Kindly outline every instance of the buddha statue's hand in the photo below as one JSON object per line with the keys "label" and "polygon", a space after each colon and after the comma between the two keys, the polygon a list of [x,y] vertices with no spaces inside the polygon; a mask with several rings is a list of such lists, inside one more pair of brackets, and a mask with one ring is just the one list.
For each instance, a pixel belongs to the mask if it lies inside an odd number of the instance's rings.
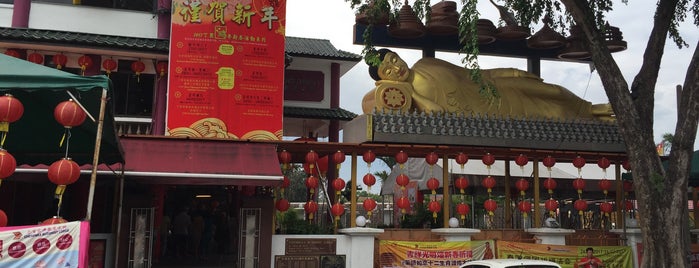
{"label": "buddha statue's hand", "polygon": [[406,82],[402,82],[387,80],[380,80],[375,83],[376,86],[374,90],[375,96],[375,105],[378,110],[398,110],[404,112],[409,111],[413,106],[413,97],[414,91],[412,85]]}

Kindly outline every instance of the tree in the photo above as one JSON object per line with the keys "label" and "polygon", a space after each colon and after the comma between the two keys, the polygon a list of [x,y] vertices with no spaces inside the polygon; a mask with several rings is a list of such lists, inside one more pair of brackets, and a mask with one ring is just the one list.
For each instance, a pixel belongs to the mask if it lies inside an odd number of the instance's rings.
{"label": "tree", "polygon": [[[620,133],[626,142],[628,159],[631,164],[635,190],[638,201],[644,250],[641,268],[689,267],[689,242],[687,196],[688,177],[699,117],[699,44],[695,45],[678,100],[677,122],[668,159],[667,170],[663,167],[653,139],[653,122],[655,91],[665,44],[669,36],[678,47],[689,47],[679,34],[678,26],[688,15],[694,17],[694,25],[699,25],[699,1],[660,0],[647,3],[656,3],[652,29],[643,55],[639,55],[643,60],[638,72],[629,86],[606,44],[604,36],[605,14],[613,9],[613,2],[606,0],[504,0],[502,7],[509,9],[520,24],[526,26],[536,23],[545,15],[557,19],[556,28],[562,32],[562,27],[573,22],[581,29],[587,42],[593,63],[601,79],[605,92],[614,111]],[[475,9],[477,0],[463,0],[459,23],[461,38],[465,40],[462,52],[468,53],[465,59],[467,67],[477,68],[478,47],[474,38],[462,38],[475,36],[478,13]],[[380,6],[390,0],[363,0],[345,0],[351,2],[352,6],[369,7],[375,1]],[[362,52],[371,57],[371,43]],[[421,6],[428,0],[418,0],[413,6]]]}

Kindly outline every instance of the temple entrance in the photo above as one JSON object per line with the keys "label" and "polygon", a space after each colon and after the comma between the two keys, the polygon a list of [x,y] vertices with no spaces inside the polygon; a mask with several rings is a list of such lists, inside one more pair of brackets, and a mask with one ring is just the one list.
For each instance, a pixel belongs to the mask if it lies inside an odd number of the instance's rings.
{"label": "temple entrance", "polygon": [[153,267],[237,267],[238,259],[237,260],[239,239],[238,222],[239,209],[237,192],[233,186],[185,185],[177,185],[169,188],[166,193],[163,206],[163,215],[160,221],[161,228],[154,230],[160,238],[153,244],[154,252],[160,252],[154,259]]}

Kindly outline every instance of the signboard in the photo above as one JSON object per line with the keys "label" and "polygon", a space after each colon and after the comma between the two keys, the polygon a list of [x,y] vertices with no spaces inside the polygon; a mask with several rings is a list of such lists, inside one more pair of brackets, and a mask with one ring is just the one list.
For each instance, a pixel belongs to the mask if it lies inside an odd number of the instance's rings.
{"label": "signboard", "polygon": [[415,268],[422,267],[426,268],[433,267],[446,267],[457,268],[470,260],[490,259],[494,258],[493,249],[495,244],[493,240],[474,241],[418,242],[412,241],[399,241],[381,240],[379,250],[379,263],[381,268],[391,268],[408,267]]}
{"label": "signboard", "polygon": [[275,255],[275,268],[320,268],[320,256],[287,256]]}
{"label": "signboard", "polygon": [[286,70],[285,77],[284,96],[285,100],[319,102],[324,99],[324,74],[319,71],[291,70]]}
{"label": "signboard", "polygon": [[89,222],[82,222],[77,221],[60,224],[23,226],[8,227],[0,228],[0,267],[7,268],[46,267],[87,267],[87,250],[89,242]]}
{"label": "signboard", "polygon": [[285,0],[174,0],[171,28],[166,135],[175,136],[233,139],[280,140],[282,136],[284,70],[285,64],[284,50],[285,36]]}
{"label": "signboard", "polygon": [[[586,248],[591,246],[571,246],[559,245],[537,244],[502,241],[498,241],[496,246],[498,258],[519,259],[527,259],[546,260],[555,262],[559,264],[564,268],[573,268],[576,262],[586,256]],[[606,267],[621,268],[632,268],[633,264],[631,247],[627,246],[592,246],[594,250],[594,255],[602,260]]]}
{"label": "signboard", "polygon": [[336,254],[336,239],[291,239],[289,238],[285,240],[285,255],[332,255]]}

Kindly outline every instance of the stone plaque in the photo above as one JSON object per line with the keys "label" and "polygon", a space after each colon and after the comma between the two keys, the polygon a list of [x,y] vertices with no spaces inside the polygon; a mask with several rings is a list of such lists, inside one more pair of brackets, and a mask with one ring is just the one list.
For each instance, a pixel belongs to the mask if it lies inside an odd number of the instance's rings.
{"label": "stone plaque", "polygon": [[289,238],[285,240],[285,255],[336,255],[336,239],[293,239]]}
{"label": "stone plaque", "polygon": [[275,255],[275,268],[320,268],[320,256],[293,256]]}

